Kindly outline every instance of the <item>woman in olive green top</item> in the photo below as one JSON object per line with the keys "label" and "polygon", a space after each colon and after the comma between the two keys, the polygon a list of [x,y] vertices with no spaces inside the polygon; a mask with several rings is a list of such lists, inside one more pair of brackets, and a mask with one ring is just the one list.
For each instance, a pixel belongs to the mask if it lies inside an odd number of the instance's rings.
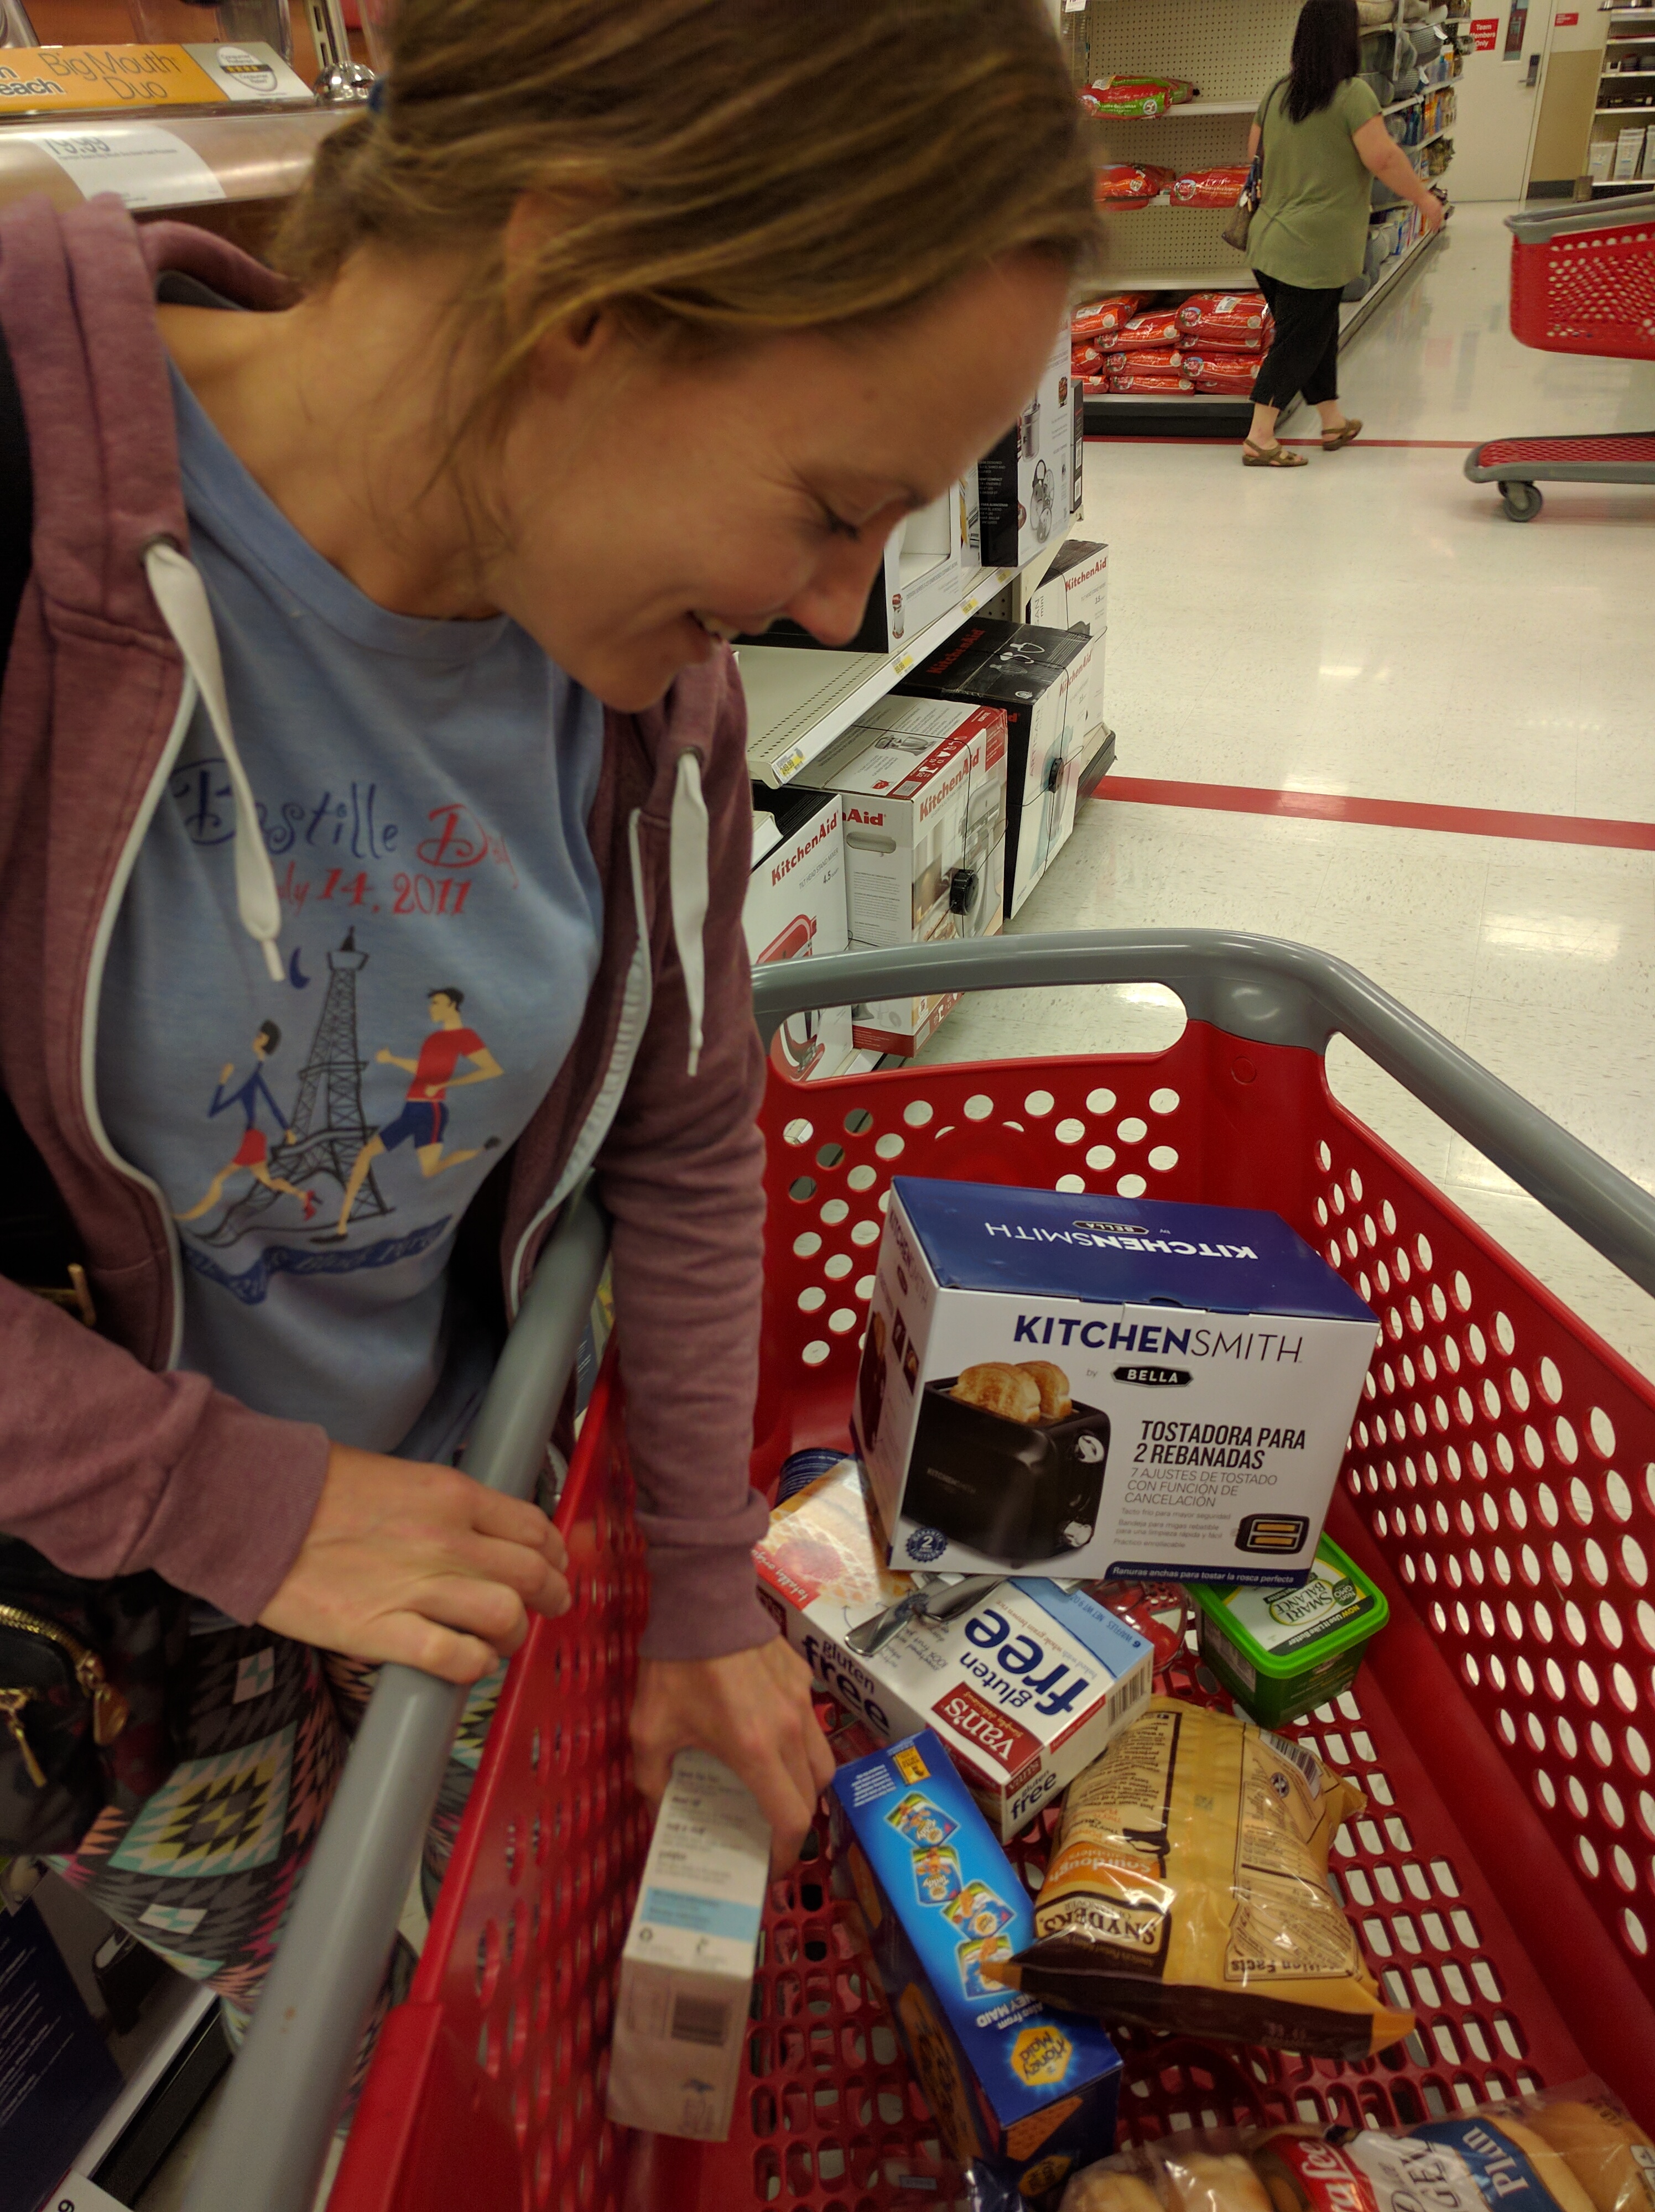
{"label": "woman in olive green top", "polygon": [[1255,382],[1253,421],[1242,453],[1244,466],[1304,466],[1304,456],[1284,448],[1275,437],[1276,416],[1298,392],[1316,406],[1322,418],[1323,450],[1334,452],[1360,434],[1361,422],[1346,417],[1337,398],[1338,310],[1343,288],[1363,271],[1372,176],[1420,208],[1427,232],[1439,228],[1446,211],[1387,132],[1374,92],[1361,81],[1357,0],[1306,0],[1296,26],[1290,73],[1263,100],[1250,134],[1249,157],[1263,149],[1263,195],[1248,240],[1256,279],[1275,318],[1274,342]]}

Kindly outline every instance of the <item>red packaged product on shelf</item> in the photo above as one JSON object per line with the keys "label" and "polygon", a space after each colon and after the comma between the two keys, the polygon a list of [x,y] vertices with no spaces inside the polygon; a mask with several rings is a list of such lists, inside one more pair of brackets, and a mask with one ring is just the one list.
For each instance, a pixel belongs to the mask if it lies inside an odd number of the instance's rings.
{"label": "red packaged product on shelf", "polygon": [[1190,393],[1196,389],[1194,381],[1185,375],[1158,374],[1138,375],[1129,370],[1112,374],[1110,381],[1110,392],[1128,393]]}
{"label": "red packaged product on shelf", "polygon": [[1095,343],[1073,347],[1071,356],[1071,376],[1098,378],[1106,374],[1109,357]]}
{"label": "red packaged product on shelf", "polygon": [[1143,307],[1149,295],[1142,293],[1119,293],[1099,298],[1075,310],[1071,319],[1073,339],[1077,343],[1118,330]]}
{"label": "red packaged product on shelf", "polygon": [[1093,193],[1098,204],[1112,205],[1146,204],[1169,191],[1177,173],[1159,164],[1127,164],[1105,165],[1097,171]]}
{"label": "red packaged product on shelf", "polygon": [[1104,336],[1100,342],[1104,353],[1112,355],[1178,345],[1183,335],[1175,313],[1167,309],[1135,315],[1119,331]]}
{"label": "red packaged product on shelf", "polygon": [[1195,377],[1198,389],[1207,392],[1233,392],[1244,397],[1251,392],[1261,363],[1256,356],[1244,355],[1220,355],[1206,352],[1183,355],[1181,372]]}
{"label": "red packaged product on shelf", "polygon": [[1170,189],[1172,202],[1180,206],[1227,207],[1237,204],[1248,173],[1246,165],[1220,167],[1176,176]]}
{"label": "red packaged product on shelf", "polygon": [[1269,331],[1273,322],[1262,292],[1248,291],[1233,293],[1202,292],[1188,296],[1175,312],[1182,329],[1201,341],[1204,347],[1244,343],[1249,337]]}
{"label": "red packaged product on shelf", "polygon": [[1161,77],[1135,77],[1106,75],[1092,81],[1080,94],[1080,103],[1093,115],[1153,117],[1165,113],[1169,107],[1196,97],[1196,88],[1190,81]]}
{"label": "red packaged product on shelf", "polygon": [[1135,376],[1144,374],[1184,374],[1184,356],[1177,348],[1154,348],[1141,349],[1125,356],[1117,356],[1123,372]]}

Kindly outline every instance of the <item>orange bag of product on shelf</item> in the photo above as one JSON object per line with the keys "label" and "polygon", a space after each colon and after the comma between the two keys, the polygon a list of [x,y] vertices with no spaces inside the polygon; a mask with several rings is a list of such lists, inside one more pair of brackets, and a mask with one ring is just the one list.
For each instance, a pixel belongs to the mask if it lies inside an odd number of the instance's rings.
{"label": "orange bag of product on shelf", "polygon": [[1149,349],[1179,345],[1183,334],[1175,313],[1168,309],[1134,315],[1119,331],[1104,335],[1100,342],[1104,353],[1113,356]]}
{"label": "orange bag of product on shelf", "polygon": [[1205,292],[1192,294],[1175,311],[1182,329],[1208,347],[1238,343],[1269,331],[1274,324],[1262,292],[1250,291],[1231,293]]}
{"label": "orange bag of product on shelf", "polygon": [[1075,310],[1071,317],[1072,339],[1077,343],[1117,331],[1144,307],[1149,295],[1139,292],[1111,294],[1087,303]]}
{"label": "orange bag of product on shelf", "polygon": [[1176,205],[1197,207],[1226,207],[1237,204],[1249,171],[1245,165],[1220,167],[1177,176],[1171,187],[1171,198]]}
{"label": "orange bag of product on shelf", "polygon": [[1110,358],[1096,344],[1074,346],[1071,356],[1071,376],[1096,379],[1106,375]]}
{"label": "orange bag of product on shelf", "polygon": [[1114,206],[1146,204],[1169,191],[1177,173],[1160,165],[1125,163],[1104,166],[1097,171],[1093,193],[1098,204]]}
{"label": "orange bag of product on shelf", "polygon": [[1208,392],[1233,392],[1244,396],[1250,393],[1261,364],[1257,357],[1245,355],[1220,355],[1192,352],[1183,356],[1183,373],[1195,377],[1198,389]]}
{"label": "orange bag of product on shelf", "polygon": [[1111,374],[1109,389],[1113,392],[1131,393],[1190,393],[1196,390],[1194,381],[1183,374],[1136,374],[1129,370]]}
{"label": "orange bag of product on shelf", "polygon": [[1134,352],[1128,356],[1114,357],[1122,372],[1135,376],[1160,374],[1177,375],[1193,373],[1184,369],[1184,356],[1177,347],[1146,349]]}

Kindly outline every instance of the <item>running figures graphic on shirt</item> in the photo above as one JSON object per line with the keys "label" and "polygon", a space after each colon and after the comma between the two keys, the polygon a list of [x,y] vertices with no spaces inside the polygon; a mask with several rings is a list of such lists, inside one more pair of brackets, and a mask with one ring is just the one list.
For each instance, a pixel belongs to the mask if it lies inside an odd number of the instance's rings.
{"label": "running figures graphic on shirt", "polygon": [[269,1141],[257,1121],[261,1100],[272,1119],[280,1140],[290,1146],[295,1133],[264,1077],[265,1062],[280,1048],[281,1031],[275,1021],[265,1020],[252,1042],[253,1070],[243,1083],[227,1096],[224,1089],[236,1071],[233,1061],[223,1066],[208,1114],[210,1119],[237,1105],[246,1116],[243,1138],[233,1158],[215,1175],[204,1197],[193,1206],[173,1216],[181,1224],[194,1222],[216,1205],[229,1178],[245,1170],[269,1193],[289,1194],[301,1201],[307,1221],[318,1206],[315,1191],[302,1188],[271,1170]]}
{"label": "running figures graphic on shirt", "polygon": [[[475,1030],[463,1024],[463,991],[443,985],[428,994],[428,1009],[433,1027],[414,1060],[404,1058],[382,1047],[375,1055],[378,1064],[399,1067],[413,1076],[400,1112],[368,1139],[352,1165],[338,1218],[327,1239],[344,1239],[358,1194],[375,1161],[406,1143],[413,1144],[424,1180],[475,1158],[500,1142],[491,1136],[481,1146],[444,1152],[444,1139],[450,1116],[446,1096],[450,1091],[500,1078],[505,1072]],[[455,1073],[462,1059],[472,1063],[468,1074]]]}

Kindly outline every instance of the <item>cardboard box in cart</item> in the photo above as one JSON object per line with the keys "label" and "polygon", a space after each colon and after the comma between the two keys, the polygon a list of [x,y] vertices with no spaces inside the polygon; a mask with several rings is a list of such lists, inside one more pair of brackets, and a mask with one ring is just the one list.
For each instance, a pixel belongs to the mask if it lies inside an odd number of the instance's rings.
{"label": "cardboard box in cart", "polygon": [[[997,933],[1002,926],[1007,750],[1006,717],[999,709],[923,701],[891,695],[873,707],[814,773],[843,796],[851,948],[866,949]],[[958,993],[860,1006],[853,1010],[853,1040],[858,1047],[895,1054],[913,1054],[939,1024],[958,997]]]}
{"label": "cardboard box in cart", "polygon": [[1007,725],[1005,905],[1007,918],[1016,914],[1073,830],[1078,784],[1088,730],[1082,719],[1090,708],[1092,658],[1102,646],[1082,629],[1047,629],[976,616],[902,681],[902,693],[1001,707]]}
{"label": "cardboard box in cart", "polygon": [[1039,1578],[1004,1582],[951,1621],[909,1619],[878,1652],[863,1658],[849,1650],[847,1635],[910,1592],[913,1578],[885,1565],[885,1538],[871,1510],[859,1465],[849,1459],[777,1508],[755,1554],[761,1596],[822,1685],[884,1742],[929,1725],[937,1730],[996,1836],[1008,1841],[1106,1747],[1115,1734],[1146,1705],[1152,1690],[1153,1650],[1149,1641],[1088,1595]]}
{"label": "cardboard box in cart", "polygon": [[1168,1578],[1228,1584],[1298,1583],[1308,1574],[1378,1331],[1370,1308],[1276,1215],[1251,1210],[900,1178],[893,1181],[852,1419],[895,1565],[973,1573],[996,1566],[1075,1577]]}
{"label": "cardboard box in cart", "polygon": [[[776,836],[761,838],[743,909],[744,930],[752,965],[844,952],[849,942],[842,805],[838,794],[792,787],[755,793],[756,800],[776,824]],[[778,1044],[791,1073],[799,1079],[836,1074],[853,1048],[849,1009],[834,1008],[790,1016],[778,1032]]]}

